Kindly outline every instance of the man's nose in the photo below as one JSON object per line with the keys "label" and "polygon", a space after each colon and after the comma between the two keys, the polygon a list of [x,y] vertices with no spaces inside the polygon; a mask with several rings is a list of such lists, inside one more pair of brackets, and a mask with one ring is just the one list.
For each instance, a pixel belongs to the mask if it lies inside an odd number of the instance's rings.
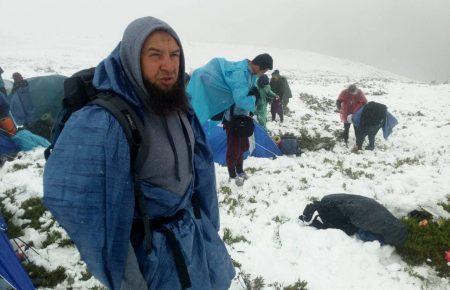
{"label": "man's nose", "polygon": [[176,61],[171,58],[170,54],[164,54],[164,55],[161,61],[161,69],[165,71],[169,71],[170,72],[174,70],[176,66]]}

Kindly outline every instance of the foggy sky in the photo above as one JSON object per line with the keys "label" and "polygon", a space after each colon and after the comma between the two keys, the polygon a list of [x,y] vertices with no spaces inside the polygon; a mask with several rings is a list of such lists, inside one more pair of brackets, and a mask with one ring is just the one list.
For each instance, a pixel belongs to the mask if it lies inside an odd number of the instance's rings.
{"label": "foggy sky", "polygon": [[[161,18],[173,26],[183,40],[198,42],[216,42],[259,45],[287,48],[297,48],[361,62],[418,80],[450,80],[450,0],[248,0],[171,0],[147,1],[65,0],[0,0],[0,29],[14,31],[18,34],[45,34],[41,31],[49,31],[81,38],[85,36],[102,36],[111,41],[119,41],[127,24],[137,17],[149,15]],[[8,40],[0,39],[0,47],[2,42]]]}

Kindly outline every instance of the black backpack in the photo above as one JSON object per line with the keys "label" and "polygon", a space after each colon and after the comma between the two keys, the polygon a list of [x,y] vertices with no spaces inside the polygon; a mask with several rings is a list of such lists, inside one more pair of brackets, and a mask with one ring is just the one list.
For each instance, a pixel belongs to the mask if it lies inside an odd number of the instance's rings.
{"label": "black backpack", "polygon": [[[143,229],[144,233],[144,247],[148,254],[150,254],[152,243],[152,228],[157,228],[161,224],[167,223],[174,219],[180,218],[177,215],[173,217],[163,218],[150,221],[149,217],[145,210],[143,194],[137,179],[137,173],[146,159],[147,148],[144,147],[150,143],[145,139],[147,135],[144,132],[145,125],[142,120],[131,106],[124,100],[113,92],[98,91],[92,84],[95,68],[90,68],[78,72],[64,81],[64,95],[62,109],[57,118],[52,129],[51,145],[44,152],[46,160],[50,157],[51,152],[64,128],[65,124],[73,113],[88,105],[97,105],[102,107],[114,116],[121,126],[125,133],[128,142],[130,146],[130,166],[134,181],[134,191],[137,211],[140,215],[140,219],[133,222],[133,228],[139,227]],[[184,257],[172,232],[166,232],[166,236],[173,253],[178,274],[183,289],[190,288],[191,284]],[[197,219],[201,217],[199,202],[195,194],[191,199],[194,210],[194,214]]]}
{"label": "black backpack", "polygon": [[249,116],[241,115],[234,115],[234,111],[235,105],[232,105],[230,112],[230,121],[226,121],[226,125],[229,129],[231,134],[238,137],[244,137],[242,138],[250,137],[254,132],[254,125],[253,120],[254,119]]}

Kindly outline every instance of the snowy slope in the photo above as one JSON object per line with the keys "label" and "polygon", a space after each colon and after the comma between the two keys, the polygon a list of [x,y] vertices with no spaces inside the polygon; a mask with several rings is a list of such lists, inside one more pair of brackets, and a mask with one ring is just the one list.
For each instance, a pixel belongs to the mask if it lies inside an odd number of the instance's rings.
{"label": "snowy slope", "polygon": [[[430,86],[361,64],[312,53],[292,50],[219,44],[185,44],[188,71],[192,70],[218,55],[231,59],[251,58],[258,53],[269,52],[275,57],[275,67],[288,76],[294,96],[289,107],[294,111],[283,124],[269,122],[268,127],[274,134],[291,133],[298,135],[302,129],[310,134],[333,138],[341,128],[338,115],[334,111],[334,101],[341,90],[350,83],[358,82],[369,100],[384,102],[400,122],[387,142],[377,135],[375,152],[352,153],[351,148],[337,142],[332,150],[305,151],[301,157],[282,157],[276,160],[250,158],[243,164],[251,177],[241,189],[229,182],[225,167],[216,166],[221,214],[221,235],[225,231],[238,239],[229,242],[228,248],[240,274],[232,285],[232,289],[244,289],[244,275],[253,279],[261,275],[268,290],[290,285],[301,279],[307,281],[309,289],[448,289],[449,280],[442,280],[427,266],[411,268],[405,264],[389,245],[381,247],[378,242],[364,243],[337,230],[318,231],[298,222],[297,218],[310,201],[331,193],[346,192],[375,198],[398,217],[402,217],[412,210],[422,206],[441,216],[449,217],[437,204],[450,195],[450,115],[450,85]],[[25,77],[55,73],[69,75],[83,68],[95,65],[112,50],[114,43],[107,39],[85,39],[65,37],[65,41],[47,43],[28,35],[19,39],[2,31],[0,38],[9,39],[8,44],[0,46],[0,64],[5,71],[5,79],[15,71],[21,71]],[[56,289],[87,289],[100,284],[95,279],[83,276],[85,268],[75,247],[54,244],[43,247],[49,232],[60,232],[63,239],[67,237],[62,229],[52,222],[48,211],[40,221],[47,230],[39,231],[27,226],[23,240],[33,242],[40,256],[31,251],[27,252],[33,262],[53,270],[62,264],[71,278],[59,285]],[[24,210],[19,207],[29,197],[42,197],[42,175],[45,162],[40,149],[6,164],[0,171],[0,198],[6,209],[14,214],[16,223],[27,223],[22,217]],[[353,130],[351,132],[350,144],[354,144]],[[11,199],[11,190],[15,187],[16,191]],[[417,278],[420,274],[425,280]]]}

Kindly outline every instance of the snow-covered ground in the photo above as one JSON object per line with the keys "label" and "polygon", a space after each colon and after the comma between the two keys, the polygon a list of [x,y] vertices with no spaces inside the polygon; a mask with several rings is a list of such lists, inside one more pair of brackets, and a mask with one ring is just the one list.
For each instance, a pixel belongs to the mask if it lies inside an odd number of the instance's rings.
{"label": "snow-covered ground", "polygon": [[[221,235],[225,232],[236,239],[228,239],[228,249],[237,267],[238,277],[232,284],[232,289],[245,289],[243,277],[255,278],[261,275],[268,290],[294,284],[298,279],[308,281],[308,289],[450,289],[448,280],[439,278],[429,266],[411,267],[404,263],[391,246],[382,246],[377,242],[364,243],[337,230],[317,230],[300,223],[297,218],[309,202],[331,193],[345,192],[375,198],[397,217],[405,216],[411,210],[423,207],[436,214],[448,218],[449,214],[437,205],[450,195],[450,85],[432,85],[417,82],[361,64],[312,53],[294,50],[217,44],[185,44],[187,70],[191,71],[217,55],[232,59],[251,58],[262,51],[274,55],[275,67],[288,77],[293,93],[289,106],[293,112],[283,124],[268,122],[268,128],[273,134],[292,133],[299,135],[301,130],[306,130],[308,134],[334,138],[342,126],[334,109],[334,101],[341,90],[350,83],[357,82],[370,100],[384,103],[400,122],[387,142],[381,139],[381,133],[376,137],[376,151],[352,152],[354,137],[352,130],[349,148],[337,141],[332,150],[305,151],[300,157],[281,157],[275,160],[250,158],[243,164],[251,178],[241,188],[229,182],[226,167],[216,166],[221,214]],[[0,46],[0,65],[5,71],[4,78],[8,78],[15,71],[22,72],[25,77],[55,73],[69,75],[81,69],[95,65],[112,50],[114,42],[106,39],[82,39],[66,37],[61,42],[43,41],[29,35],[21,38],[1,31],[0,39],[8,39],[7,44]],[[63,230],[50,220],[50,215],[47,211],[40,221],[47,230],[41,231],[28,227],[24,231],[23,241],[33,241],[39,255],[27,251],[33,262],[52,270],[63,265],[69,278],[55,288],[87,289],[101,284],[85,275],[85,268],[75,247],[44,243],[50,233],[59,232],[63,240],[67,237]],[[0,170],[0,198],[6,209],[14,214],[14,221],[18,224],[24,223],[22,202],[32,197],[42,197],[43,150],[39,149],[30,153],[21,154],[19,159],[7,163]]]}

